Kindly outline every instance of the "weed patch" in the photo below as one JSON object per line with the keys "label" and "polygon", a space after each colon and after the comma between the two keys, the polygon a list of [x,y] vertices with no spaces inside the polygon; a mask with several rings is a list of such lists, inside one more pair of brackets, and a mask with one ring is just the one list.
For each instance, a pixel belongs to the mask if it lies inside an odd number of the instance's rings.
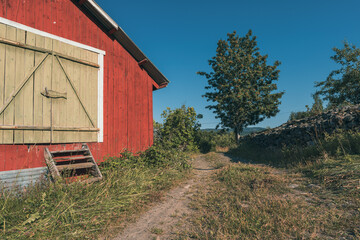
{"label": "weed patch", "polygon": [[[109,158],[100,167],[104,177],[103,181],[86,185],[79,183],[67,185],[60,183],[55,184],[44,181],[21,192],[10,192],[2,189],[0,200],[0,239],[25,239],[29,238],[40,239],[93,239],[99,236],[117,232],[124,227],[124,223],[141,212],[150,204],[161,199],[163,192],[169,189],[188,175],[188,170],[190,166],[187,162],[187,156],[176,151],[164,150],[157,152],[154,148],[136,157],[126,152],[120,157]],[[162,158],[160,163],[152,160],[152,154],[157,154]]]}
{"label": "weed patch", "polygon": [[[213,177],[214,184],[206,191],[200,191],[191,202],[194,212],[191,218],[191,225],[190,230],[182,233],[180,238],[211,239],[315,239],[329,238],[334,239],[342,238],[347,239],[355,239],[359,236],[360,215],[355,206],[359,202],[353,202],[351,206],[343,206],[337,202],[340,198],[343,202],[354,200],[345,193],[340,195],[335,194],[331,188],[325,187],[315,192],[311,192],[311,179],[304,180],[302,175],[290,173],[279,173],[275,168],[257,166],[241,163],[237,163],[224,168]],[[324,201],[329,195],[333,195],[331,199]],[[325,172],[319,179],[329,175]],[[359,181],[359,174],[356,180]]]}
{"label": "weed patch", "polygon": [[317,140],[316,144],[307,147],[299,146],[290,146],[292,147],[283,146],[283,148],[274,148],[270,149],[259,146],[253,143],[245,141],[241,142],[236,148],[232,148],[229,152],[229,154],[237,156],[241,158],[253,161],[253,162],[270,164],[274,166],[283,167],[289,167],[310,162],[316,162],[319,158],[336,157],[347,157],[352,154],[353,155],[360,154],[360,132],[344,132],[340,131],[331,135],[327,135],[322,139]]}

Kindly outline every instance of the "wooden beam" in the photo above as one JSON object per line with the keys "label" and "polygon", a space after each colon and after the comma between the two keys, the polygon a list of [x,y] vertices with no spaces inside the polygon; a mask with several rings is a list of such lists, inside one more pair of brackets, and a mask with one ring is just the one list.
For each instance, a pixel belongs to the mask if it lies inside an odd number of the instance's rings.
{"label": "wooden beam", "polygon": [[42,131],[65,131],[84,132],[97,132],[101,130],[98,128],[77,127],[60,127],[52,126],[54,127],[48,126],[49,127],[37,126],[24,126],[6,125],[0,125],[0,130],[23,130]]}
{"label": "wooden beam", "polygon": [[112,28],[108,33],[108,35],[110,35],[114,34],[117,30],[116,28]]}
{"label": "wooden beam", "polygon": [[62,54],[58,52],[52,51],[49,50],[44,48],[38,47],[33,46],[10,40],[4,38],[0,38],[0,43],[10,45],[16,47],[24,48],[25,49],[39,52],[46,53],[59,56],[61,58],[68,60],[85,65],[96,68],[100,68],[101,67],[97,64],[87,61],[77,58]]}
{"label": "wooden beam", "polygon": [[41,59],[37,65],[32,68],[30,72],[25,78],[19,86],[11,93],[9,98],[7,100],[4,105],[1,109],[0,112],[0,116],[10,104],[16,96],[21,90],[31,77],[34,73],[41,65],[46,59],[47,58],[49,54],[45,54],[45,56]]}
{"label": "wooden beam", "polygon": [[61,61],[58,57],[59,56],[55,56],[61,67],[72,88],[75,94],[84,110],[90,121],[93,127],[95,127],[94,121],[92,119],[87,109],[83,103],[82,99],[80,97],[76,88],[66,71]]}
{"label": "wooden beam", "polygon": [[158,84],[152,79],[152,84],[155,88],[155,90],[161,89],[166,87],[168,84],[166,83],[160,85]]}
{"label": "wooden beam", "polygon": [[147,61],[148,63],[148,59],[146,58],[138,62],[138,64],[141,68],[143,64],[144,65]]}
{"label": "wooden beam", "polygon": [[90,162],[85,162],[87,163],[70,164],[64,165],[58,165],[56,166],[59,171],[62,171],[68,169],[66,170],[79,169],[86,168],[90,168],[94,167],[94,163]]}
{"label": "wooden beam", "polygon": [[152,78],[152,85],[157,89],[161,88],[160,87]]}
{"label": "wooden beam", "polygon": [[161,89],[167,87],[168,83],[164,83],[160,85],[159,84],[159,89]]}
{"label": "wooden beam", "polygon": [[59,172],[52,157],[51,153],[48,148],[45,148],[44,155],[46,163],[50,171],[52,178],[53,176],[54,181],[56,181],[61,177]]}
{"label": "wooden beam", "polygon": [[81,0],[78,2],[79,6],[81,6],[86,2],[88,1],[86,0]]}

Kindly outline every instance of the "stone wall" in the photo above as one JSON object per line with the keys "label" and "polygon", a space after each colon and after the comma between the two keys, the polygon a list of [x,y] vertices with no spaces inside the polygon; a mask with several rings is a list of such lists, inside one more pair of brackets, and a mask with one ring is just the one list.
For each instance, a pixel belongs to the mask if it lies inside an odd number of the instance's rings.
{"label": "stone wall", "polygon": [[278,147],[296,145],[306,146],[307,145],[313,145],[317,140],[322,138],[326,133],[331,134],[338,129],[360,131],[360,105],[356,105],[354,106],[350,106],[338,109],[331,110],[318,115],[285,123],[278,127],[249,135],[242,138],[241,140],[249,141],[258,145],[265,147]]}

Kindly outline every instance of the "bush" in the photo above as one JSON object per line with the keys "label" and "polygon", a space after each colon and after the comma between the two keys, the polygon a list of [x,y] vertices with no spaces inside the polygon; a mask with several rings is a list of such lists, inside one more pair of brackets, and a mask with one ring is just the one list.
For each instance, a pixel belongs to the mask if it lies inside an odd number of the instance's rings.
{"label": "bush", "polygon": [[140,157],[141,161],[145,163],[147,166],[154,167],[167,167],[165,168],[171,167],[179,170],[188,169],[191,167],[190,163],[189,163],[187,154],[184,152],[177,149],[171,148],[165,148],[158,142],[141,154]]}
{"label": "bush", "polygon": [[263,162],[279,166],[283,166],[294,165],[311,161],[316,161],[321,157],[326,157],[331,156],[338,157],[343,156],[348,157],[353,154],[360,154],[360,132],[344,131],[339,131],[331,135],[326,135],[324,139],[318,140],[315,145],[305,147],[297,146],[278,148],[265,148],[246,141],[241,142],[237,148],[231,149],[231,153],[246,159],[254,161]]}
{"label": "bush", "polygon": [[162,118],[164,119],[164,123],[161,125],[158,124],[157,134],[158,143],[165,146],[169,148],[179,149],[181,151],[196,151],[197,147],[195,139],[200,128],[200,125],[197,120],[197,115],[193,107],[187,107],[186,108],[184,104],[182,107],[174,110],[172,110],[169,108],[162,113]]}
{"label": "bush", "polygon": [[205,153],[216,151],[217,146],[218,147],[223,148],[228,148],[232,147],[236,145],[235,140],[232,133],[224,131],[217,131],[219,132],[213,131],[200,131],[197,137],[198,147],[200,151],[200,152]]}
{"label": "bush", "polygon": [[308,105],[305,106],[307,110],[306,111],[292,112],[291,113],[289,117],[289,121],[292,121],[301,119],[309,117],[314,116],[323,112],[324,111],[323,107],[323,103],[321,99],[318,95],[314,94],[313,96],[314,102],[311,108],[310,109]]}

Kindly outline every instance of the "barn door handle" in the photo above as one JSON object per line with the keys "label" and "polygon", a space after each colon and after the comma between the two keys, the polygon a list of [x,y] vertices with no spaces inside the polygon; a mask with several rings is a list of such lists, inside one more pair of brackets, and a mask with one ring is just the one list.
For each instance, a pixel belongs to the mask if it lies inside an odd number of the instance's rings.
{"label": "barn door handle", "polygon": [[50,98],[56,98],[54,99],[62,98],[67,99],[67,93],[62,93],[51,90],[48,90],[45,86],[45,90],[40,93],[45,97]]}

